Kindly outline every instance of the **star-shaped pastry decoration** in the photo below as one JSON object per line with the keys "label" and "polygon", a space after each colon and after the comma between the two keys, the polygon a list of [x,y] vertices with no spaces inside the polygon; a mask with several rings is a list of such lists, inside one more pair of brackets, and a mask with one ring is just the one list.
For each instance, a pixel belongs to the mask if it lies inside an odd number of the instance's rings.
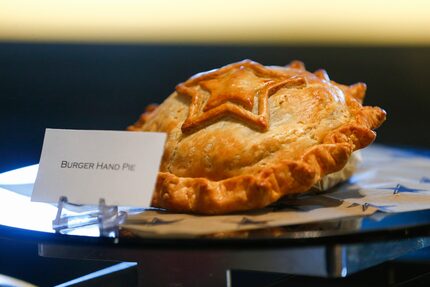
{"label": "star-shaped pastry decoration", "polygon": [[[268,68],[253,61],[247,60],[233,64],[209,72],[196,75],[187,81],[177,86],[176,90],[178,93],[187,95],[191,97],[191,104],[189,108],[188,116],[181,127],[183,132],[189,132],[208,125],[227,116],[231,116],[244,122],[255,128],[264,131],[268,129],[269,123],[268,98],[282,88],[287,87],[302,87],[306,85],[305,78],[298,76],[292,76],[283,71]],[[255,100],[258,104],[258,108],[254,110]]]}

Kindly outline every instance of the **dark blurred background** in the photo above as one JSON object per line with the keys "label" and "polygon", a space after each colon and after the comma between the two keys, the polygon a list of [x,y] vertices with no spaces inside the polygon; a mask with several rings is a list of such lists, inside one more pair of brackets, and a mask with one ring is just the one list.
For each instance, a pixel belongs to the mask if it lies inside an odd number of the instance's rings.
{"label": "dark blurred background", "polygon": [[148,103],[159,103],[173,91],[176,85],[196,73],[248,58],[266,65],[284,65],[295,59],[302,60],[310,71],[325,68],[333,80],[347,85],[361,81],[369,85],[365,104],[380,106],[388,112],[388,120],[378,131],[377,142],[384,144],[430,148],[429,116],[430,96],[428,91],[430,59],[430,2],[418,0],[404,1],[346,1],[330,0],[323,2],[315,0],[291,1],[264,0],[170,1],[127,1],[121,2],[96,0],[90,1],[78,0],[67,3],[53,0],[34,1],[24,0],[0,1],[0,172],[39,162],[45,128],[95,129],[122,130],[137,119]]}
{"label": "dark blurred background", "polygon": [[387,120],[378,131],[377,142],[386,144],[430,148],[429,120],[430,94],[428,89],[430,60],[430,47],[383,47],[264,45],[238,45],[120,44],[94,44],[12,43],[0,43],[0,129],[1,133],[0,172],[38,162],[45,128],[101,129],[122,130],[137,119],[148,103],[159,103],[173,91],[176,84],[185,80],[193,74],[247,58],[268,65],[284,65],[295,59],[303,60],[310,71],[325,67],[333,81],[349,84],[361,81],[369,85],[365,101],[366,105],[377,105],[387,110]]}

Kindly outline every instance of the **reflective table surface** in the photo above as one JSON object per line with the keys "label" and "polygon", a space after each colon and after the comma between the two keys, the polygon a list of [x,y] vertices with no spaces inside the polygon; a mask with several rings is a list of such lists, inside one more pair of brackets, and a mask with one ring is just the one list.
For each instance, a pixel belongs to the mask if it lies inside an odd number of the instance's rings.
{"label": "reflective table surface", "polygon": [[[39,244],[39,255],[49,257],[79,259],[92,259],[133,262],[137,262],[139,267],[139,282],[144,282],[150,286],[166,286],[179,283],[183,286],[229,286],[230,270],[239,269],[328,277],[344,277],[350,274],[430,245],[430,210],[398,213],[383,213],[379,212],[367,217],[356,217],[312,223],[226,233],[221,236],[215,234],[195,237],[159,237],[155,235],[142,236],[131,231],[118,229],[116,233],[102,236],[99,225],[95,224],[56,233],[51,226],[57,212],[56,206],[50,204],[31,202],[30,196],[37,168],[36,165],[5,173],[0,174],[0,238],[35,242]],[[137,212],[141,210],[124,209],[130,212]]]}

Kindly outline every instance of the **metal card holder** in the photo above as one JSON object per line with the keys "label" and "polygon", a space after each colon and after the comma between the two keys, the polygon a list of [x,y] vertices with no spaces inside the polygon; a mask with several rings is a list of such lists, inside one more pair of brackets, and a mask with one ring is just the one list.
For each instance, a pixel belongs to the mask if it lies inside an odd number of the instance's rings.
{"label": "metal card holder", "polygon": [[67,230],[75,229],[96,224],[99,226],[100,236],[107,237],[118,237],[118,229],[119,225],[126,221],[127,215],[126,211],[119,211],[117,206],[108,206],[103,198],[99,199],[99,203],[98,206],[92,205],[85,205],[70,203],[66,196],[61,196],[58,202],[56,218],[53,220],[52,225],[56,233],[63,233]]}

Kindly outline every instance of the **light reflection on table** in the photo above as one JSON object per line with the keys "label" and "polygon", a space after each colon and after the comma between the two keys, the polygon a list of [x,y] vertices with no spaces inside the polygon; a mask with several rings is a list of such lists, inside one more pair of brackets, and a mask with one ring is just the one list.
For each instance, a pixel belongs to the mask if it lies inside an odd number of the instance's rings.
{"label": "light reflection on table", "polygon": [[[0,225],[2,225],[24,229],[51,233],[55,232],[52,227],[52,220],[56,217],[57,207],[51,204],[31,201],[31,195],[34,181],[35,181],[38,169],[38,165],[32,165],[26,167],[10,171],[0,174]],[[63,231],[69,235],[93,236],[98,237],[100,234],[97,224],[71,230],[67,230]],[[74,213],[69,211],[68,214]]]}
{"label": "light reflection on table", "polygon": [[13,227],[46,232],[55,232],[52,228],[52,221],[55,217],[57,208],[52,205],[44,203],[31,202],[29,197],[14,192],[0,187],[0,224]]}

